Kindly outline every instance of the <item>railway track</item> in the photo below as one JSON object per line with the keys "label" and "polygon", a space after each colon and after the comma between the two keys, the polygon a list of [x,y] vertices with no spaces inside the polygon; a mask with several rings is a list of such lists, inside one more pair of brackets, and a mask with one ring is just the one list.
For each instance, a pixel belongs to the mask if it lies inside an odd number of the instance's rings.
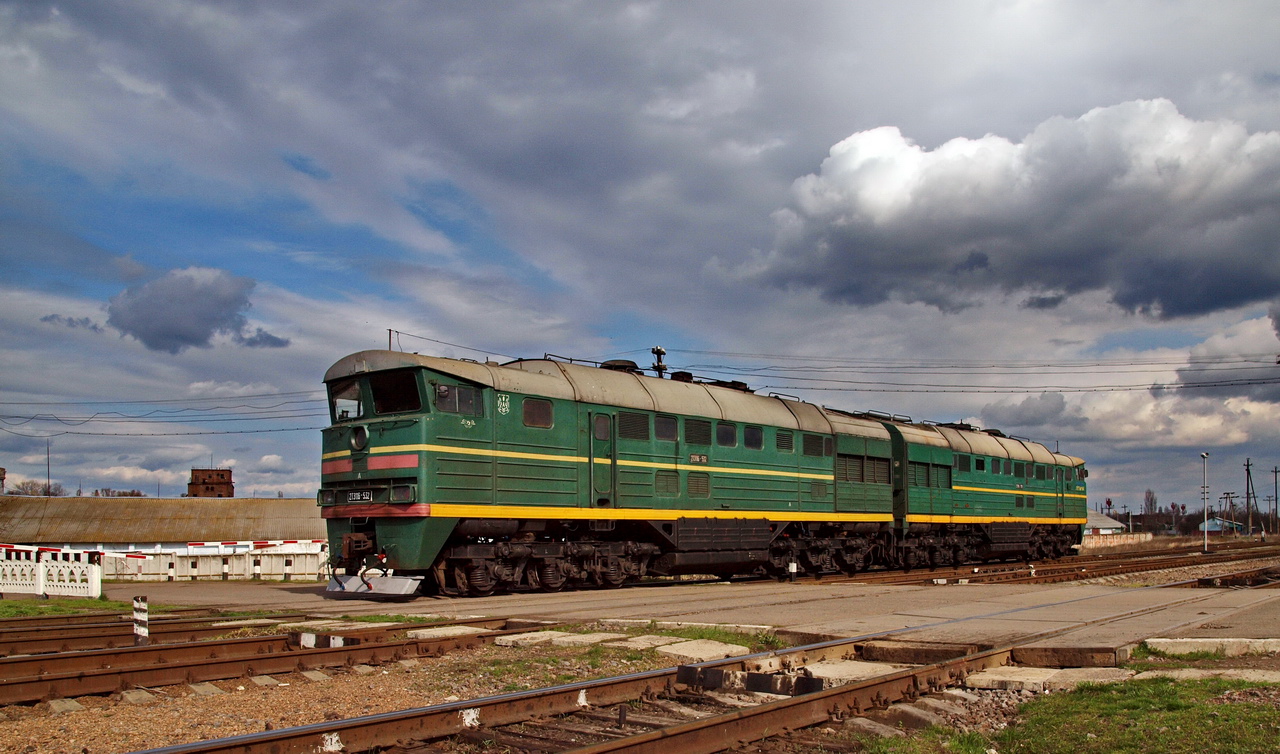
{"label": "railway track", "polygon": [[[714,752],[751,742],[784,738],[754,750],[792,751],[816,748],[810,727],[865,715],[899,702],[911,702],[961,684],[973,671],[1015,663],[1019,647],[1069,632],[1167,608],[1168,604],[1124,612],[1021,638],[1016,644],[978,649],[957,647],[953,655],[922,665],[895,669],[849,683],[825,680],[813,670],[821,663],[857,659],[867,643],[910,630],[878,633],[751,655],[533,690],[150,750],[150,754],[186,754],[343,751],[445,752],[468,743],[483,750],[601,754],[608,752]],[[1179,603],[1193,603],[1210,595],[1188,593]],[[934,624],[945,625],[994,616],[976,616]],[[827,748],[839,751],[838,741]]]}
{"label": "railway track", "polygon": [[[45,624],[29,618],[7,619],[0,621],[0,656],[24,655],[131,647],[135,644],[132,616],[121,617],[117,615],[114,619],[108,618],[90,622],[58,621]],[[254,625],[255,619],[238,619],[214,615],[196,617],[168,617],[152,618],[149,622],[151,643],[166,644],[198,641],[224,635],[236,629]],[[301,612],[274,616],[274,620],[300,619],[306,617]],[[9,620],[22,622],[10,625]]]}
{"label": "railway track", "polygon": [[1112,575],[1276,557],[1280,557],[1280,545],[1254,545],[1213,551],[1207,554],[1194,550],[1159,553],[1132,553],[1071,557],[1055,560],[1030,563],[997,563],[940,568],[908,572],[882,571],[846,576],[834,576],[821,579],[821,583],[908,584],[983,583],[1050,583],[1097,578]]}
{"label": "railway track", "polygon": [[[136,687],[150,688],[357,665],[376,665],[402,660],[437,656],[491,642],[503,636],[548,628],[542,624],[509,628],[510,620],[500,619],[467,619],[428,624],[375,624],[328,633],[297,631],[262,636],[176,642],[145,646],[72,651],[58,650],[37,654],[19,654],[0,658],[0,704],[28,703],[47,699],[113,693]],[[395,637],[410,629],[439,628],[448,626],[463,626],[483,629],[484,633],[405,639]],[[98,624],[71,624],[61,629],[63,633],[85,630],[89,639],[99,639]],[[32,623],[11,630],[0,621],[0,631],[39,631]],[[77,644],[73,635],[66,635],[51,644]],[[301,616],[277,616],[277,622]],[[226,635],[229,626],[217,630]]]}

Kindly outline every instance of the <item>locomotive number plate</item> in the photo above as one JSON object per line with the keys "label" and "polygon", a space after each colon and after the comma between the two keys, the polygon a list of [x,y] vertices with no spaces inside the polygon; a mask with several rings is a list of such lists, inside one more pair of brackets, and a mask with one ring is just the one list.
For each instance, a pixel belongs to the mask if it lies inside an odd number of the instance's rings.
{"label": "locomotive number plate", "polygon": [[689,463],[694,464],[707,464],[709,461],[708,455],[704,454],[691,454],[689,457]]}
{"label": "locomotive number plate", "polygon": [[361,490],[357,491],[349,491],[347,494],[347,502],[371,502],[373,498],[373,494],[371,490]]}

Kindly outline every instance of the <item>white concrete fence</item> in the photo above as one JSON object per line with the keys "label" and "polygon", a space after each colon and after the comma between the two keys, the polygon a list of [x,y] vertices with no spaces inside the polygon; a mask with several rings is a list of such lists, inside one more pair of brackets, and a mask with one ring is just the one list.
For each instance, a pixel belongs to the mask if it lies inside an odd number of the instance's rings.
{"label": "white concrete fence", "polygon": [[[42,596],[96,598],[101,595],[102,569],[102,553],[6,544],[0,544],[0,594],[11,593],[37,594]],[[132,556],[133,559],[146,556]]]}
{"label": "white concrete fence", "polygon": [[264,552],[252,551],[220,554],[212,553],[191,554],[171,553],[152,553],[147,561],[127,561],[113,560],[105,566],[104,578],[125,581],[186,581],[209,580],[324,580],[328,579],[327,564],[327,551],[316,552]]}
{"label": "white concrete fence", "polygon": [[[328,579],[327,546],[323,540],[290,540],[281,542],[209,543],[189,543],[184,552],[169,551],[131,552],[0,544],[0,594],[34,594],[46,597],[69,597],[96,598],[102,595],[102,579],[126,581],[269,580],[324,580]],[[280,549],[253,549],[234,551],[237,545]],[[218,551],[208,552],[215,544]]]}

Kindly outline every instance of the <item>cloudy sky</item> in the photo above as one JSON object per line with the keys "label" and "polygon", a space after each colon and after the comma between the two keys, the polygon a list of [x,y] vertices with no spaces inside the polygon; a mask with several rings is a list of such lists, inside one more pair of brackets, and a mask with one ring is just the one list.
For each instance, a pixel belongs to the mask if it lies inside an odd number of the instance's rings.
{"label": "cloudy sky", "polygon": [[394,347],[447,356],[630,358],[648,364],[650,346],[664,345],[673,365],[849,410],[877,409],[937,421],[965,420],[1039,440],[1091,462],[1091,497],[1138,507],[1145,489],[1198,509],[1202,452],[1208,451],[1211,493],[1244,492],[1244,460],[1253,458],[1258,495],[1271,494],[1280,443],[1280,10],[1271,2],[650,2],[628,3],[45,2],[0,2],[0,457],[12,482],[50,474],[70,490],[109,487],[178,494],[192,466],[233,465],[240,494],[312,496],[318,481],[321,375],[338,357],[364,348]]}

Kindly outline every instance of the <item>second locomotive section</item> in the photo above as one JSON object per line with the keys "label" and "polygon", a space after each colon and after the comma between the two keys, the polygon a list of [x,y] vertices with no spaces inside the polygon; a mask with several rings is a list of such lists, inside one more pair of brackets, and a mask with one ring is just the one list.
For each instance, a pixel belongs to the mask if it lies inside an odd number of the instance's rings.
{"label": "second locomotive section", "polygon": [[477,595],[512,589],[557,590],[569,585],[617,586],[644,575],[855,572],[873,565],[907,568],[1003,557],[1043,558],[1064,555],[1078,542],[1086,513],[1083,460],[1050,452],[1042,445],[960,425],[919,425],[885,416],[846,413],[783,397],[755,395],[739,383],[698,382],[678,371],[669,380],[645,376],[629,362],[603,368],[546,359],[487,364],[385,351],[366,351],[343,358],[326,373],[334,425],[324,431],[321,500],[337,571],[362,578],[369,568],[389,569],[420,591]]}

